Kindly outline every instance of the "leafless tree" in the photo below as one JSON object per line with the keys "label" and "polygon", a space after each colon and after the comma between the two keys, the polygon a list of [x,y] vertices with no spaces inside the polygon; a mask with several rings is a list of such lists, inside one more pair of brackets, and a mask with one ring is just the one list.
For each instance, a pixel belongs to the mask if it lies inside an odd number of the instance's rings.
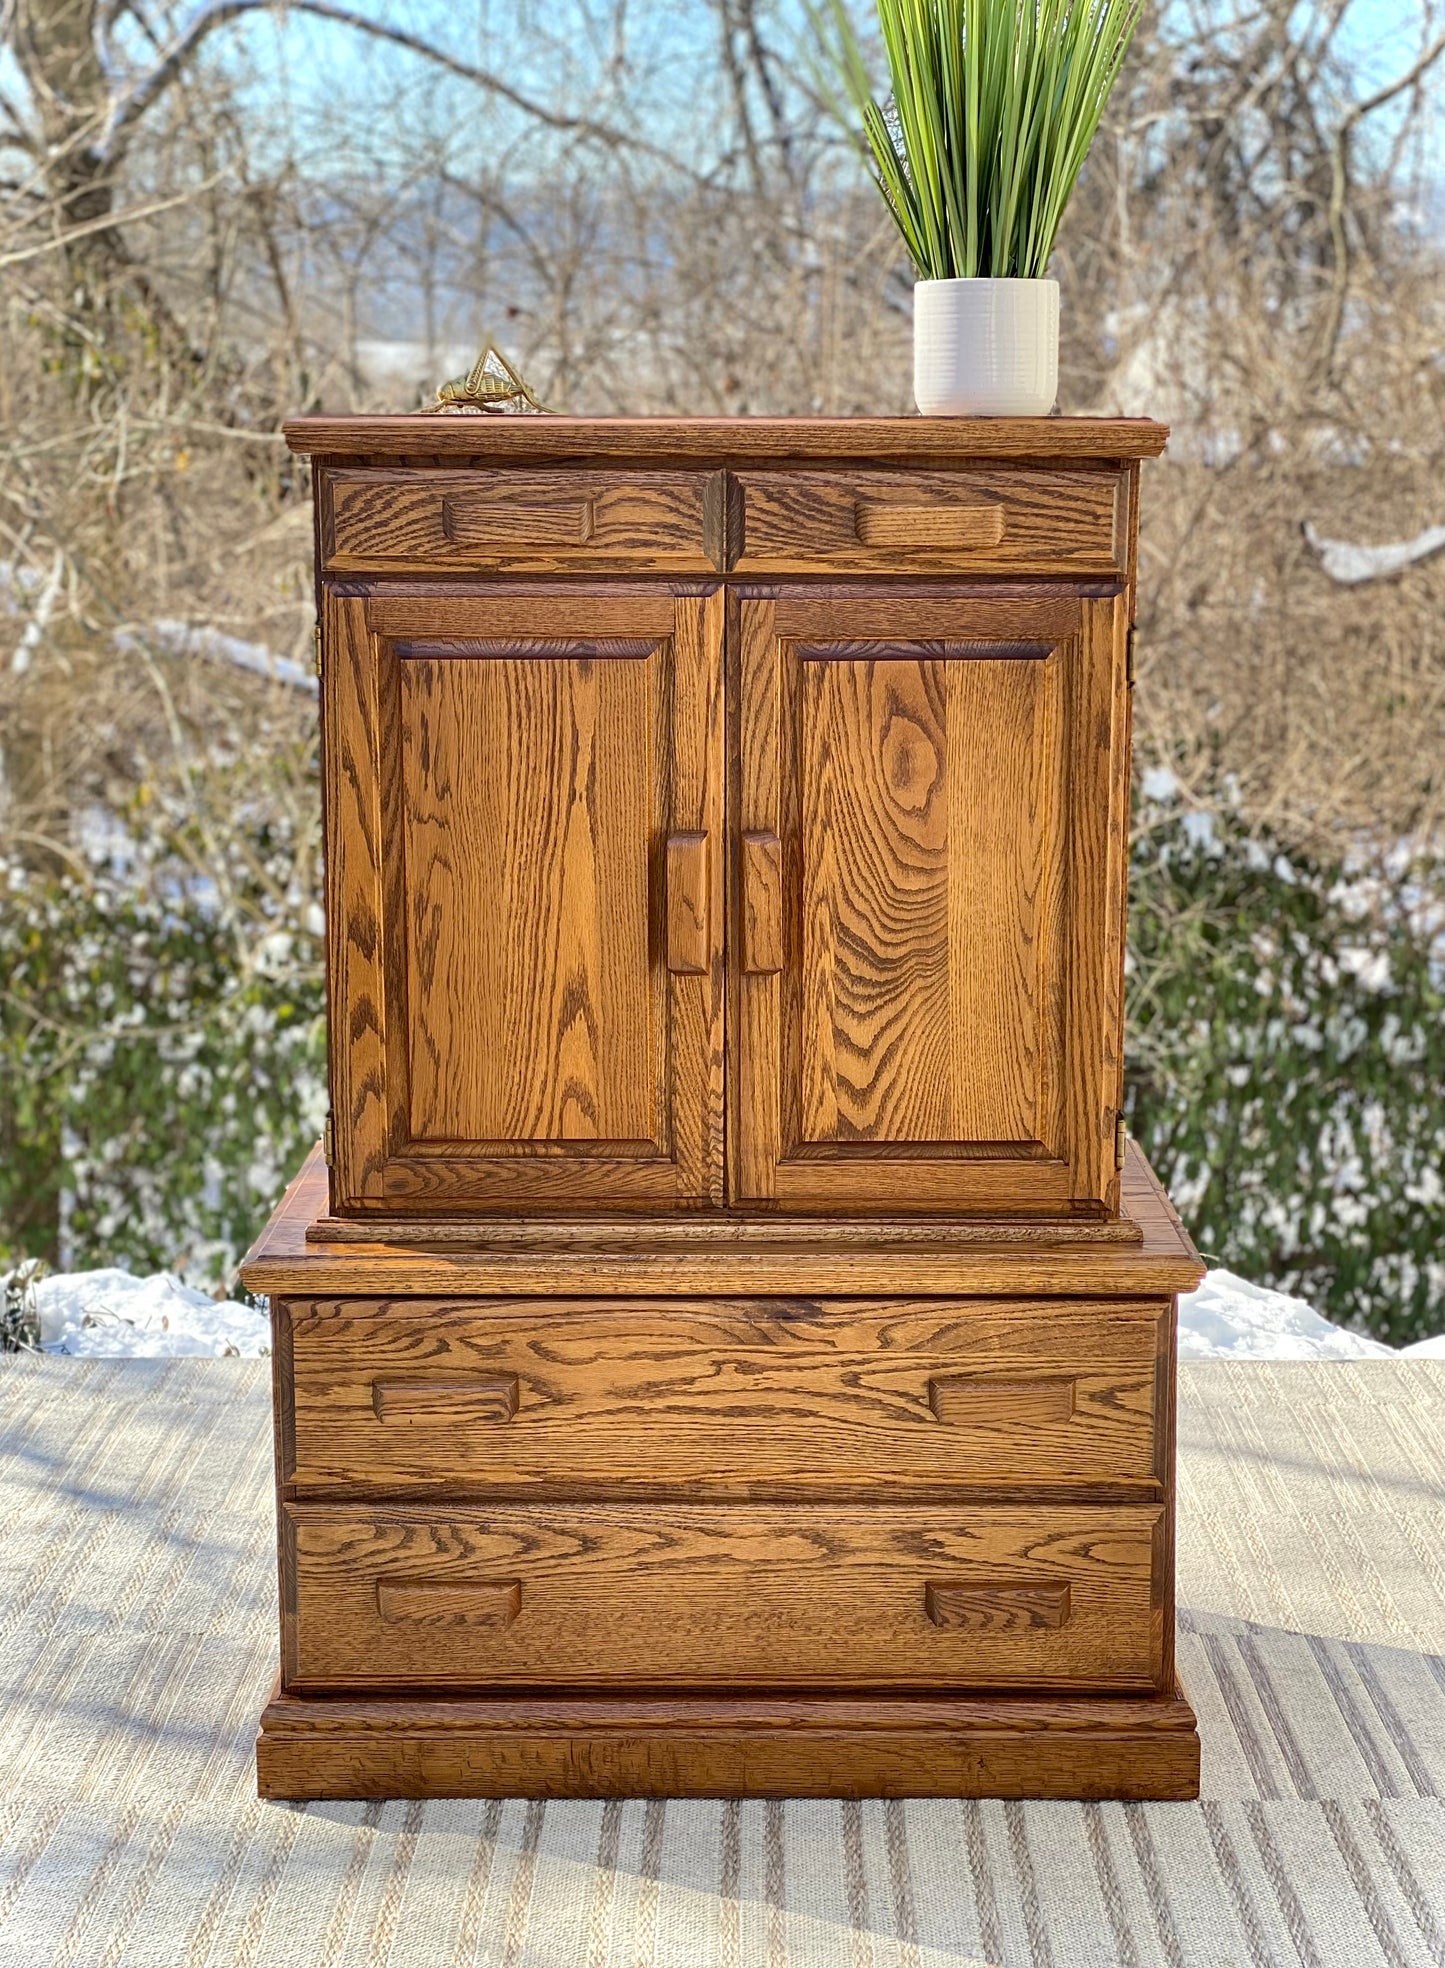
{"label": "leafless tree", "polygon": [[[0,294],[8,348],[0,385],[0,705],[11,828],[63,846],[75,812],[169,772],[204,796],[196,761],[288,737],[304,757],[311,709],[301,692],[184,656],[149,632],[158,621],[209,627],[302,663],[311,624],[306,489],[276,436],[282,415],[308,406],[409,407],[462,351],[495,333],[553,408],[592,412],[905,411],[909,405],[909,273],[851,134],[817,72],[804,10],[786,0],[695,0],[675,10],[611,0],[490,0],[478,22],[418,4],[405,25],[328,1],[5,0],[0,23],[16,86],[0,95]],[[1400,39],[1380,52],[1366,47],[1361,0],[1188,0],[1149,21],[1090,163],[1057,254],[1066,318],[1064,407],[1165,414],[1176,436],[1148,483],[1139,731],[1143,754],[1172,762],[1188,784],[1233,772],[1253,810],[1299,832],[1439,830],[1445,561],[1425,559],[1358,591],[1333,584],[1305,538],[1405,540],[1443,522],[1438,100],[1444,61],[1439,0],[1410,0]]]}

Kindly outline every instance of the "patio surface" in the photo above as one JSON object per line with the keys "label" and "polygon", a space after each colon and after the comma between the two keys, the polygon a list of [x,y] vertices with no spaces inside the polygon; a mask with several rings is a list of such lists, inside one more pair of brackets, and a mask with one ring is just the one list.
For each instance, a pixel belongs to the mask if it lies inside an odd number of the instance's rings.
{"label": "patio surface", "polygon": [[685,1802],[262,1804],[253,1796],[252,1732],[275,1665],[268,1363],[200,1360],[110,1362],[20,1358],[0,1363],[0,1965],[28,1968],[334,1968],[363,1963],[409,1968],[920,1968],[984,1961],[998,1968],[1274,1968],[1438,1968],[1445,1960],[1445,1363],[1193,1364],[1181,1372],[1180,1669],[1201,1721],[1205,1798],[1199,1805]]}

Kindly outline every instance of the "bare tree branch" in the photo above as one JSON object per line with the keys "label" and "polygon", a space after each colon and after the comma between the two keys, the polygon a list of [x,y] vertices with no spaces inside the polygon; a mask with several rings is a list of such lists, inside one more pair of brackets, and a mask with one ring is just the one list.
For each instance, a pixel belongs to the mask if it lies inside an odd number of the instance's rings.
{"label": "bare tree branch", "polygon": [[0,109],[8,119],[10,127],[0,134],[8,141],[30,152],[34,149],[34,139],[26,129],[24,118],[19,108],[4,92],[0,90]]}
{"label": "bare tree branch", "polygon": [[282,9],[327,20],[405,50],[513,105],[544,126],[568,134],[589,137],[612,148],[630,147],[673,164],[672,155],[631,133],[587,116],[564,114],[519,90],[495,73],[460,59],[415,34],[377,21],[325,0],[259,0],[216,0],[195,18],[116,108],[107,145],[121,145],[158,97],[176,81],[200,48],[216,31],[243,16]]}
{"label": "bare tree branch", "polygon": [[32,245],[0,255],[0,269],[24,263],[56,250],[63,250],[81,239],[140,220],[193,201],[220,182],[220,173],[213,177],[175,194],[118,212],[108,212],[98,219],[66,229]]}
{"label": "bare tree branch", "polygon": [[1318,369],[1323,376],[1333,368],[1343,319],[1345,301],[1350,275],[1350,250],[1346,217],[1349,192],[1348,148],[1353,132],[1361,121],[1419,83],[1445,50],[1445,30],[1423,49],[1411,67],[1393,81],[1352,106],[1337,126],[1331,156],[1331,186],[1328,219],[1333,251],[1333,272],[1329,303],[1321,336]]}

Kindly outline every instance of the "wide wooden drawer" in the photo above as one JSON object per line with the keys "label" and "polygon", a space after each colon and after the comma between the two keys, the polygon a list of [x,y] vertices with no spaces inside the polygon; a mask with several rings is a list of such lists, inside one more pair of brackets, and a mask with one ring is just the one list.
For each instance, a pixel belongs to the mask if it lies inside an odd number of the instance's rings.
{"label": "wide wooden drawer", "polygon": [[695,1496],[896,1495],[979,1485],[1135,1485],[1137,1494],[1159,1494],[1158,1359],[1168,1337],[1167,1302],[1008,1301],[505,1301],[339,1300],[278,1306],[278,1341],[293,1397],[283,1430],[283,1480],[290,1494],[472,1490],[498,1496],[664,1496],[684,1483]]}
{"label": "wide wooden drawer", "polygon": [[1134,1690],[1153,1686],[1162,1670],[1163,1626],[1152,1595],[1163,1512],[1158,1506],[918,1507],[641,1506],[555,1503],[466,1509],[293,1505],[282,1512],[288,1604],[283,1622],[285,1683],[292,1690],[416,1687],[576,1686],[1051,1687]]}
{"label": "wide wooden drawer", "polygon": [[330,571],[581,571],[617,568],[712,572],[720,565],[721,491],[706,474],[677,472],[524,471],[333,473],[321,488],[324,564]]}
{"label": "wide wooden drawer", "polygon": [[734,564],[739,573],[769,574],[811,571],[1003,573],[1122,577],[1127,555],[1127,479],[1116,471],[1015,470],[939,472],[882,471],[762,472],[741,474],[742,543]]}

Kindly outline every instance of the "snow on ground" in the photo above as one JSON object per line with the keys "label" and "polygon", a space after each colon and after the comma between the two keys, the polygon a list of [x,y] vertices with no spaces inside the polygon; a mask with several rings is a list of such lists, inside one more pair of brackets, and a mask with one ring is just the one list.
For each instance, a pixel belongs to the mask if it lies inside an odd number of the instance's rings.
{"label": "snow on ground", "polygon": [[[226,634],[213,627],[193,625],[173,619],[161,619],[138,630],[114,630],[111,640],[121,650],[154,647],[179,657],[202,657],[245,669],[314,696],[318,694],[318,682],[309,665],[272,651],[268,646]],[[27,670],[46,633],[65,575],[65,556],[58,548],[50,573],[42,580],[36,569],[0,560],[0,615],[13,616],[29,611],[29,620],[11,658],[11,673],[19,676]]]}
{"label": "snow on ground", "polygon": [[118,648],[129,649],[141,645],[156,646],[177,657],[199,657],[222,662],[286,684],[313,696],[319,695],[318,679],[311,669],[294,659],[278,655],[267,646],[237,638],[210,627],[198,626],[174,619],[157,620],[139,635],[119,630],[112,638]]}
{"label": "snow on ground", "polygon": [[270,1352],[270,1327],[267,1312],[232,1301],[216,1301],[165,1273],[141,1279],[117,1268],[51,1276],[33,1287],[43,1352],[110,1357],[189,1355],[257,1357]]}
{"label": "snow on ground", "polygon": [[1371,1338],[1341,1328],[1319,1314],[1306,1301],[1252,1283],[1224,1269],[1210,1270],[1197,1291],[1181,1298],[1179,1314],[1179,1358],[1288,1359],[1353,1358],[1388,1355],[1394,1350]]}
{"label": "snow on ground", "polygon": [[1338,541],[1320,536],[1310,522],[1305,522],[1303,530],[1307,544],[1319,556],[1324,572],[1337,583],[1351,585],[1386,578],[1408,566],[1445,550],[1445,526],[1433,526],[1407,541],[1368,546]]}
{"label": "snow on ground", "polygon": [[[34,1288],[43,1351],[76,1355],[129,1356],[199,1355],[257,1357],[270,1351],[269,1321],[266,1312],[231,1301],[216,1301],[165,1273],[140,1280],[118,1268],[44,1278]],[[1331,1323],[1303,1300],[1251,1283],[1224,1269],[1214,1269],[1194,1293],[1180,1299],[1180,1357],[1252,1360],[1353,1359],[1391,1356],[1395,1349]],[[1445,1334],[1402,1349],[1407,1356],[1445,1359]]]}

